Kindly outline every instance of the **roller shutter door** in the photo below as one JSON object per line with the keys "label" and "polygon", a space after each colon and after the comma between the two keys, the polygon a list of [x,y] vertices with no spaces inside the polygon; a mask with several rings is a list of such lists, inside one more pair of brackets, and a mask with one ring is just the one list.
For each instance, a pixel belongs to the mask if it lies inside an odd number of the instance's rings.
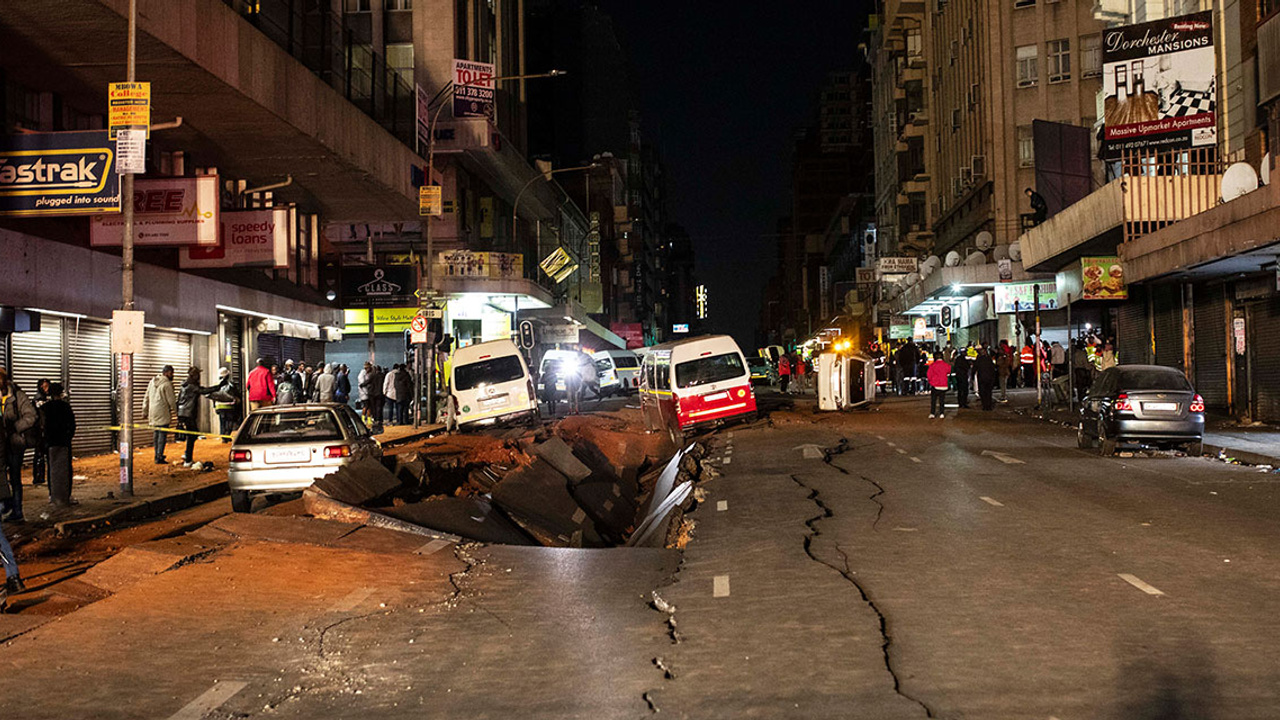
{"label": "roller shutter door", "polygon": [[281,336],[281,349],[282,355],[281,364],[287,360],[293,360],[295,365],[299,362],[304,360],[305,354],[305,342],[302,338],[286,337]]}
{"label": "roller shutter door", "polygon": [[263,358],[266,362],[267,367],[274,365],[283,365],[284,359],[282,355],[281,336],[272,334],[260,333],[257,337],[257,341],[258,348],[257,357]]}
{"label": "roller shutter door", "polygon": [[1154,364],[1177,368],[1185,371],[1181,304],[1179,296],[1180,285],[1162,285],[1153,287],[1152,304],[1152,327],[1154,331]]}
{"label": "roller shutter door", "polygon": [[7,369],[11,364],[9,360],[10,334],[8,333],[0,333],[0,365]]}
{"label": "roller shutter door", "polygon": [[326,343],[321,340],[306,340],[304,348],[304,357],[307,364],[318,368],[322,368],[325,362],[326,352]]}
{"label": "roller shutter door", "polygon": [[[172,365],[174,369],[173,380],[175,395],[192,363],[190,337],[184,334],[147,328],[144,338],[143,352],[134,356],[135,388],[133,402],[136,425],[148,425],[147,418],[142,411],[146,390],[152,379],[159,374],[165,365]],[[152,445],[153,431],[139,428],[134,434],[135,446]]]}
{"label": "roller shutter door", "polygon": [[69,366],[68,391],[71,404],[76,415],[77,432],[73,442],[73,452],[77,457],[113,452],[115,434],[106,428],[115,425],[113,360],[110,345],[110,326],[105,323],[82,320],[66,322],[66,343]]}
{"label": "roller shutter door", "polygon": [[1227,352],[1225,286],[1219,285],[1210,287],[1197,287],[1194,296],[1195,360],[1195,385],[1198,393],[1202,395],[1208,408],[1226,409],[1228,405],[1228,381],[1227,364],[1230,360]]}
{"label": "roller shutter door", "polygon": [[1146,364],[1150,362],[1150,337],[1146,312],[1146,296],[1143,288],[1131,286],[1129,301],[1117,309],[1116,320],[1116,350],[1120,362],[1124,364]]}
{"label": "roller shutter door", "polygon": [[1270,422],[1280,421],[1280,297],[1272,297],[1263,302],[1251,306],[1249,316],[1252,326],[1249,336],[1249,352],[1252,369],[1251,380],[1254,402],[1255,420]]}
{"label": "roller shutter door", "polygon": [[[12,333],[12,359],[11,378],[34,403],[41,378],[54,382],[63,382],[62,318],[45,315],[42,319],[41,330],[37,332]],[[33,450],[28,448],[25,461],[31,462]]]}
{"label": "roller shutter door", "polygon": [[[243,317],[230,315],[220,315],[220,366],[228,368],[233,382],[237,387],[243,387],[245,379],[245,364],[243,342]],[[212,385],[218,377],[215,369],[207,383]]]}

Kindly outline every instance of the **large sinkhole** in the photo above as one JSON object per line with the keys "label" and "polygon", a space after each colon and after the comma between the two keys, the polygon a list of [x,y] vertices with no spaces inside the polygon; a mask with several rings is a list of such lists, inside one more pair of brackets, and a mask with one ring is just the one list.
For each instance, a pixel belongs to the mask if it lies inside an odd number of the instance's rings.
{"label": "large sinkhole", "polygon": [[302,496],[309,515],[354,522],[440,538],[515,545],[591,548],[631,545],[654,547],[680,544],[685,513],[694,501],[693,484],[701,477],[704,446],[695,442],[676,449],[664,434],[645,433],[624,417],[599,414],[569,417],[553,425],[469,435],[440,435],[386,450],[383,459],[358,461],[316,482]]}

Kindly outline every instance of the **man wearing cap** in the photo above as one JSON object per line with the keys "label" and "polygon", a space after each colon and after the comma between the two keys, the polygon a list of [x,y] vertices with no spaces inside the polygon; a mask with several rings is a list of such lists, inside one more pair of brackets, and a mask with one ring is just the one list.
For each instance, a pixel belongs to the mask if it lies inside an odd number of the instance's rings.
{"label": "man wearing cap", "polygon": [[221,367],[218,372],[218,384],[210,396],[214,403],[214,407],[219,419],[220,433],[223,437],[222,443],[231,443],[229,436],[236,430],[239,420],[239,404],[240,392],[233,382],[228,367]]}
{"label": "man wearing cap", "polygon": [[167,364],[149,383],[143,403],[143,413],[147,418],[148,424],[153,427],[155,448],[154,461],[157,465],[165,464],[166,428],[170,427],[173,417],[177,410],[176,395],[173,384],[174,368]]}
{"label": "man wearing cap", "polygon": [[24,435],[38,423],[38,415],[33,403],[10,379],[7,369],[0,367],[0,460],[5,466],[8,483],[0,483],[0,505],[3,509],[3,521],[23,522],[21,472],[25,447]]}

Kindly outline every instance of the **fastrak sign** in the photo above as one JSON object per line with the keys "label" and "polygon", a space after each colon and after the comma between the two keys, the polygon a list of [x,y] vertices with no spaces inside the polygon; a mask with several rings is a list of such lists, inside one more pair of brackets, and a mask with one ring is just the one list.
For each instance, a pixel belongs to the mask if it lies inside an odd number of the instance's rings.
{"label": "fastrak sign", "polygon": [[271,209],[227,212],[221,213],[220,222],[221,230],[218,244],[211,246],[186,246],[179,253],[180,269],[208,268],[261,267],[288,268],[290,240],[293,229],[291,209],[285,206]]}
{"label": "fastrak sign", "polygon": [[35,133],[0,136],[0,215],[31,216],[75,215],[119,211],[119,177],[116,171],[114,142],[108,140],[106,131]]}
{"label": "fastrak sign", "polygon": [[[218,178],[215,174],[206,176],[145,179],[136,179],[134,195],[134,244],[140,246],[216,245],[218,240],[219,202]],[[117,215],[96,215],[91,218],[90,238],[92,247],[119,246],[123,244],[123,216]]]}

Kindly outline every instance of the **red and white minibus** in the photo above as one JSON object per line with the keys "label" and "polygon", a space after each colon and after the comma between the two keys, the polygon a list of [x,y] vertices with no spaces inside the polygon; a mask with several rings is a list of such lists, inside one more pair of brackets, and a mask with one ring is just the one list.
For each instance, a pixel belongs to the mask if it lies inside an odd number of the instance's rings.
{"label": "red and white minibus", "polygon": [[749,368],[740,349],[731,337],[719,335],[700,337],[649,347],[642,350],[643,355],[640,396],[642,412],[649,431],[667,431],[675,441],[681,441],[683,433],[696,428],[721,424],[731,420],[754,418],[757,408]]}

